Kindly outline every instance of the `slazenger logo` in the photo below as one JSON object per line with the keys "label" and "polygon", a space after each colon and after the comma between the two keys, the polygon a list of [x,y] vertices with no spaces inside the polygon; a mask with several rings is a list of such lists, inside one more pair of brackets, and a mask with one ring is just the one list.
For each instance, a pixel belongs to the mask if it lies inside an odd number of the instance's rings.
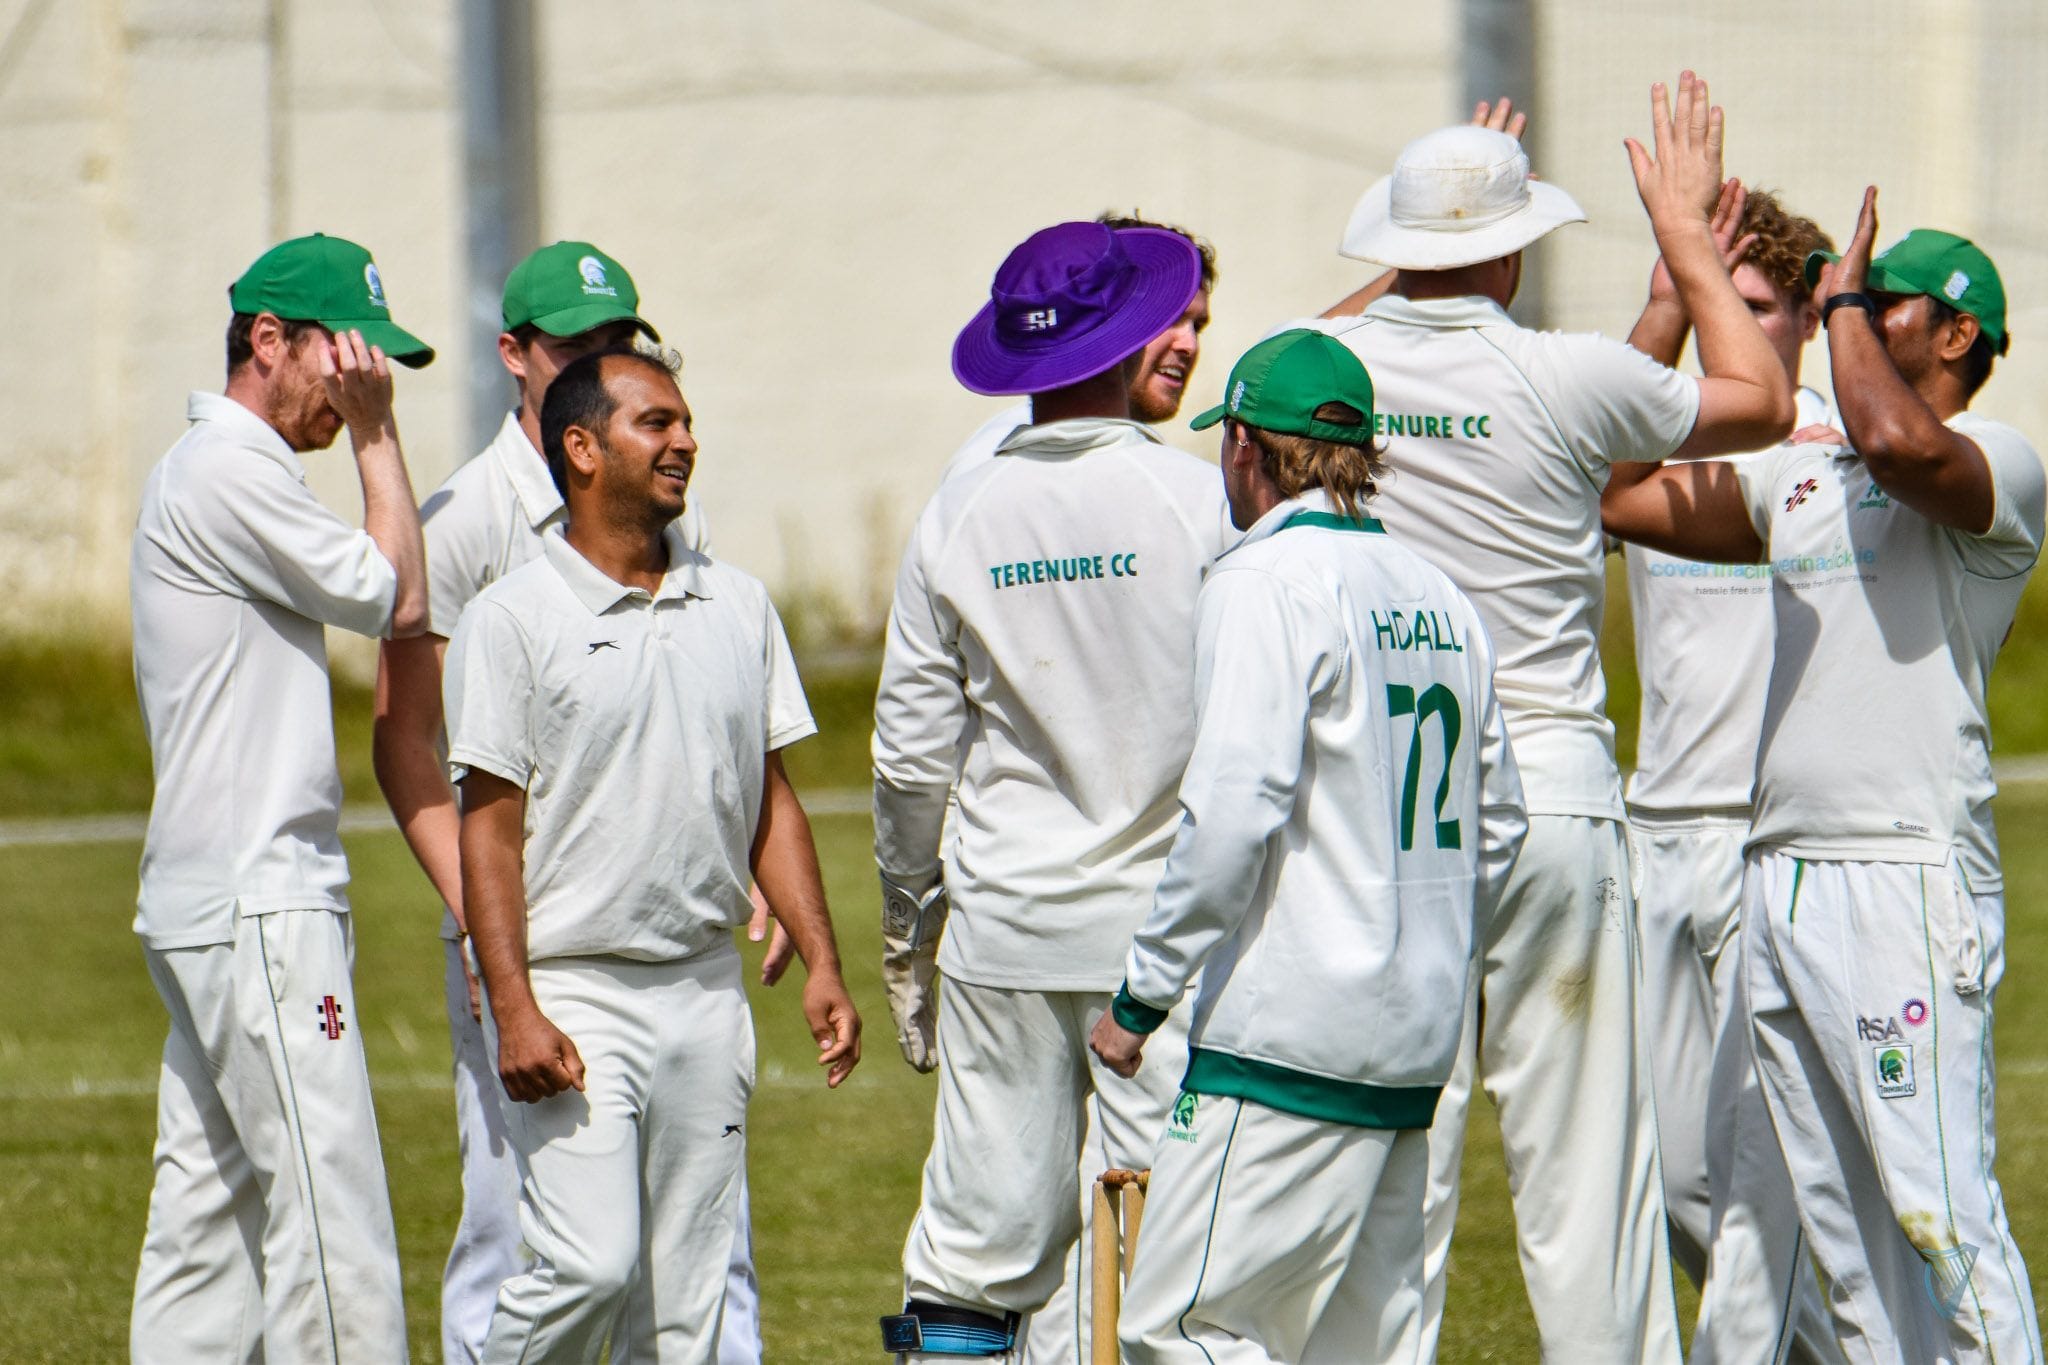
{"label": "slazenger logo", "polygon": [[1806,479],[1796,486],[1792,493],[1785,502],[1785,509],[1789,512],[1805,502],[1810,495],[1818,489],[1817,481],[1813,479]]}
{"label": "slazenger logo", "polygon": [[370,305],[375,308],[389,311],[381,282],[381,277],[374,263],[365,264],[363,273],[369,296]]}
{"label": "slazenger logo", "polygon": [[1056,307],[1047,309],[1030,311],[1024,314],[1022,324],[1024,331],[1036,332],[1056,329],[1058,322],[1058,316]]}
{"label": "slazenger logo", "polygon": [[586,255],[579,260],[578,269],[584,283],[582,291],[587,295],[617,296],[617,289],[608,285],[605,267],[595,256]]}

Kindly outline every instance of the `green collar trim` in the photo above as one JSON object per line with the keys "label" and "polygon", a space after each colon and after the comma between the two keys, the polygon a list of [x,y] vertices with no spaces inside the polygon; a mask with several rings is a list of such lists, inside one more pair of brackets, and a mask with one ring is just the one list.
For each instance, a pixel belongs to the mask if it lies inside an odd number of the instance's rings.
{"label": "green collar trim", "polygon": [[1316,511],[1299,511],[1281,525],[1281,531],[1298,527],[1307,527],[1354,532],[1376,533],[1385,534],[1385,528],[1379,520],[1368,516],[1353,519]]}
{"label": "green collar trim", "polygon": [[1185,1090],[1248,1100],[1282,1112],[1313,1119],[1375,1129],[1425,1129],[1431,1126],[1442,1086],[1395,1087],[1339,1080],[1229,1053],[1193,1048],[1183,1086]]}

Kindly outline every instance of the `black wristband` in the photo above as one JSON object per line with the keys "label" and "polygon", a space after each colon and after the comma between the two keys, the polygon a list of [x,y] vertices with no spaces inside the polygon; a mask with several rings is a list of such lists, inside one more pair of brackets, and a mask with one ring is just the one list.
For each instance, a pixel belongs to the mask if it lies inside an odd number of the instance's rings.
{"label": "black wristband", "polygon": [[1861,309],[1874,322],[1877,310],[1875,302],[1867,294],[1860,292],[1839,292],[1826,299],[1821,308],[1820,317],[1824,328],[1832,313],[1841,308],[1847,307]]}

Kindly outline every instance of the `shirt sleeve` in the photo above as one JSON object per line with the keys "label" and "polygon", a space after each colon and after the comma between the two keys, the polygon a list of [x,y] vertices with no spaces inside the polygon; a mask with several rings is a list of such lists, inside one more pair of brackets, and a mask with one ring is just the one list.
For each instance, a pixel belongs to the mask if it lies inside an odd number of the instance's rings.
{"label": "shirt sleeve", "polygon": [[2048,482],[2039,455],[2018,431],[2005,424],[1964,414],[1949,425],[1976,443],[1984,453],[1991,475],[1995,498],[1992,525],[1980,536],[1957,531],[1950,533],[1967,570],[1984,578],[2006,578],[2028,571],[2039,557],[2044,537],[2044,502],[2048,502]]}
{"label": "shirt sleeve", "polygon": [[443,677],[444,712],[449,740],[448,765],[452,782],[458,783],[473,769],[491,774],[526,789],[536,768],[533,717],[536,678],[528,644],[511,613],[489,600],[464,614],[455,629],[446,658]]}
{"label": "shirt sleeve", "polygon": [[1557,349],[1548,359],[1554,370],[1543,395],[1567,445],[1588,471],[1604,477],[1605,468],[1612,463],[1661,461],[1671,455],[1693,431],[1700,403],[1699,380],[1655,361],[1615,339],[1595,334],[1530,334]]}
{"label": "shirt sleeve", "polygon": [[1300,783],[1311,711],[1339,678],[1345,654],[1341,632],[1320,608],[1304,600],[1272,575],[1255,570],[1223,570],[1211,576],[1198,597],[1196,652],[1196,734],[1179,795],[1184,812],[1151,908],[1128,953],[1123,997],[1161,1012],[1174,1006],[1207,956],[1238,928],[1251,905],[1265,867],[1272,836],[1289,822]]}
{"label": "shirt sleeve", "polygon": [[957,624],[934,597],[926,562],[938,535],[929,508],[913,534],[900,569],[888,627],[872,745],[877,864],[884,873],[908,886],[928,879],[937,865],[947,800],[958,774],[962,739],[968,719],[964,667],[958,647]]}
{"label": "shirt sleeve", "polygon": [[367,532],[348,526],[324,506],[307,486],[269,458],[242,455],[230,460],[202,462],[193,472],[207,485],[199,496],[179,499],[180,520],[218,576],[217,587],[236,596],[278,604],[310,619],[372,637],[388,631],[397,588],[396,572]]}
{"label": "shirt sleeve", "polygon": [[429,589],[429,633],[451,640],[462,611],[489,582],[489,570],[493,560],[485,519],[477,515],[476,501],[445,487],[431,495],[421,510]]}
{"label": "shirt sleeve", "polygon": [[814,734],[817,730],[783,626],[768,594],[763,590],[761,594],[763,621],[765,684],[766,750],[773,752]]}

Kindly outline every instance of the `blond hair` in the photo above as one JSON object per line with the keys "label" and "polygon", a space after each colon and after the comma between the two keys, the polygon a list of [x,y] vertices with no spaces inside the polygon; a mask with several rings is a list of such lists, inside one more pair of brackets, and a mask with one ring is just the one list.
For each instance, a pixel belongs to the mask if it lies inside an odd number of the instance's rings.
{"label": "blond hair", "polygon": [[[1355,519],[1363,516],[1363,504],[1377,494],[1376,480],[1386,471],[1379,446],[1347,443],[1267,430],[1241,423],[1252,443],[1260,450],[1262,467],[1283,497],[1291,499],[1310,489],[1322,488],[1342,516]],[[1315,409],[1316,421],[1355,426],[1365,421],[1364,414],[1347,403],[1328,402]]]}

